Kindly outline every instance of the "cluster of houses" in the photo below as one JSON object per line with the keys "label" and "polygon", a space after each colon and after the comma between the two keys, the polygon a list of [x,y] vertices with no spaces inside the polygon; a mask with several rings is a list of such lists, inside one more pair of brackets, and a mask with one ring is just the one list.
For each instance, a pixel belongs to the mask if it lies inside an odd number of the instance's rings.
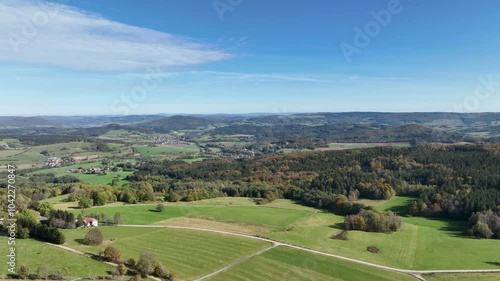
{"label": "cluster of houses", "polygon": [[100,174],[105,173],[109,170],[108,169],[107,167],[99,167],[83,168],[79,167],[81,168],[70,169],[69,172],[73,173],[92,174]]}
{"label": "cluster of houses", "polygon": [[81,168],[70,169],[69,172],[73,173],[92,174],[105,174],[109,171],[111,170],[114,171],[119,172],[123,171],[123,169],[118,167],[115,168],[114,166],[106,166],[100,167],[96,166],[96,167],[85,168],[79,167]]}
{"label": "cluster of houses", "polygon": [[56,167],[67,164],[72,164],[76,162],[73,158],[67,157],[62,158],[56,157],[49,157],[45,165],[49,167]]}
{"label": "cluster of houses", "polygon": [[61,158],[57,157],[48,157],[46,164],[46,166],[53,167],[57,167],[63,165],[73,164],[79,162],[87,160],[91,160],[100,158],[100,156],[98,155],[90,155],[92,156],[87,156],[69,157],[65,157]]}
{"label": "cluster of houses", "polygon": [[150,139],[152,142],[163,145],[192,145],[192,143],[169,137],[163,136],[152,136]]}

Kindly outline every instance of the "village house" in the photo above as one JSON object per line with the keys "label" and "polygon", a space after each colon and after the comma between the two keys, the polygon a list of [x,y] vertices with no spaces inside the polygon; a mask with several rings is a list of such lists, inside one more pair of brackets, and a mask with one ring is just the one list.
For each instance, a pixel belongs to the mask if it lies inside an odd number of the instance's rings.
{"label": "village house", "polygon": [[98,222],[97,219],[88,217],[88,218],[83,219],[84,225],[87,227],[96,227],[98,226]]}

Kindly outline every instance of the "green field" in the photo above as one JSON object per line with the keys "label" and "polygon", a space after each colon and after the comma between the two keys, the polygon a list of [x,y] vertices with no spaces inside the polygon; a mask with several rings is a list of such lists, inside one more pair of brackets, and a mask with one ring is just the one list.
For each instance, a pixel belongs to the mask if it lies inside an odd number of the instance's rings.
{"label": "green field", "polygon": [[79,178],[82,182],[94,184],[111,184],[111,183],[114,178],[118,178],[119,180],[117,184],[119,186],[121,186],[127,183],[129,183],[129,181],[125,180],[126,176],[132,173],[133,172],[107,172],[107,174],[106,175],[84,174],[70,174]]}
{"label": "green field", "polygon": [[134,146],[134,149],[143,156],[159,156],[167,154],[193,154],[199,152],[199,148],[194,145],[160,145],[151,147],[144,145],[140,145],[138,146]]}
{"label": "green field", "polygon": [[0,145],[1,145],[13,142],[19,143],[19,140],[12,138],[4,138],[0,139]]}
{"label": "green field", "polygon": [[16,165],[20,169],[30,168],[35,167],[39,168],[44,167],[48,157],[40,153],[46,151],[52,156],[61,158],[68,157],[85,157],[98,155],[103,158],[121,158],[132,153],[131,149],[119,144],[109,144],[110,151],[103,152],[92,150],[90,143],[82,142],[66,142],[68,143],[63,143],[22,148],[20,149],[0,150],[0,167],[2,168],[7,164]]}
{"label": "green field", "polygon": [[[471,239],[462,235],[467,226],[465,221],[440,220],[415,217],[404,217],[405,225],[397,232],[392,234],[374,233],[355,231],[349,232],[349,241],[334,240],[329,237],[341,231],[344,217],[296,204],[288,200],[278,200],[264,206],[256,206],[252,199],[244,198],[218,198],[214,199],[192,202],[167,203],[163,213],[155,212],[155,205],[129,205],[96,207],[86,211],[96,213],[105,213],[112,217],[116,211],[122,213],[123,224],[152,224],[188,226],[262,235],[272,239],[348,257],[405,269],[435,270],[442,269],[498,269],[500,245],[496,240],[487,240]],[[405,207],[414,199],[407,197],[397,197],[389,201],[376,201],[380,209],[391,209],[395,211]],[[378,254],[372,254],[366,250],[368,246],[376,246],[382,251]],[[286,231],[285,227],[294,225],[294,230]],[[79,209],[71,212],[80,213]]]}
{"label": "green field", "polygon": [[117,184],[120,186],[129,182],[124,179],[133,172],[126,172],[122,171],[120,172],[116,172],[108,171],[106,175],[98,174],[71,173],[69,170],[73,169],[82,168],[89,168],[93,167],[102,166],[101,162],[97,162],[93,161],[95,162],[81,163],[62,167],[42,169],[30,174],[40,174],[53,173],[56,177],[60,177],[70,175],[79,178],[82,182],[94,184],[110,184],[115,177],[120,179]]}
{"label": "green field", "polygon": [[[113,268],[103,263],[95,261],[87,257],[80,256],[76,254],[33,240],[27,239],[16,241],[17,265],[17,269],[22,265],[28,265],[32,273],[36,273],[37,267],[45,265],[49,265],[52,272],[55,272],[64,268],[67,267],[71,276],[76,277],[99,276],[109,275]],[[2,263],[0,274],[8,274],[6,263]],[[7,237],[0,237],[0,243],[3,245],[7,245]],[[4,246],[2,252],[2,257],[3,254],[7,255],[7,246]]]}
{"label": "green field", "polygon": [[[437,220],[424,218],[404,218],[405,224],[401,230],[392,234],[372,233],[356,231],[349,232],[349,241],[343,241],[328,239],[331,235],[340,232],[344,218],[340,216],[324,213],[317,213],[294,224],[296,228],[292,231],[273,232],[268,234],[270,238],[349,257],[400,268],[428,270],[437,269],[500,269],[497,264],[500,260],[499,256],[500,246],[499,241],[471,239],[462,235],[466,227],[466,222],[460,221]],[[387,202],[378,208],[400,209],[404,202],[410,202],[411,198],[396,197],[393,201]],[[378,254],[372,254],[367,251],[367,246],[376,246],[382,251]]]}
{"label": "green field", "polygon": [[439,274],[427,275],[423,276],[425,277],[427,281],[496,281],[500,280],[500,273],[489,273],[465,274],[461,273],[463,274]]}
{"label": "green field", "polygon": [[416,198],[410,197],[396,196],[390,200],[386,201],[382,204],[376,206],[378,210],[383,211],[390,210],[398,214],[403,215],[407,214],[407,212],[413,201],[417,200]]}
{"label": "green field", "polygon": [[107,133],[100,136],[101,137],[108,138],[112,138],[127,137],[131,134],[130,133],[128,130],[122,129],[120,130],[112,130],[108,132]]}
{"label": "green field", "polygon": [[182,161],[186,161],[185,162],[190,164],[196,162],[200,162],[206,159],[206,158],[201,157],[198,157],[194,158],[190,158],[182,159]]}
{"label": "green field", "polygon": [[[305,217],[312,214],[313,211],[299,210],[291,210],[279,208],[272,208],[253,206],[222,206],[200,205],[166,204],[164,211],[160,213],[155,211],[155,205],[136,205],[95,207],[88,209],[88,212],[99,213],[105,213],[111,216],[118,212],[122,214],[123,224],[138,224],[142,225],[155,223],[178,217],[192,217],[215,220],[224,222],[250,224],[251,225],[260,225],[272,227],[277,229],[286,227]],[[73,210],[72,212],[79,213],[81,210]]]}
{"label": "green field", "polygon": [[[67,193],[66,195],[62,195],[50,198],[43,200],[39,201],[42,202],[48,202],[54,204],[59,204],[67,202],[69,196]],[[57,210],[57,205],[56,208]]]}
{"label": "green field", "polygon": [[[375,147],[387,146],[396,147],[411,147],[410,143],[330,143],[327,148],[339,150],[354,149],[366,148]],[[323,149],[318,149],[321,150],[325,150]]]}
{"label": "green field", "polygon": [[[123,227],[100,227],[105,240],[114,240],[106,245],[113,245],[122,251],[124,260],[131,258],[138,259],[141,253],[145,251],[152,253],[180,280],[188,280],[208,274],[244,257],[270,246],[269,243],[231,236],[199,231],[168,229],[160,228],[156,229]],[[84,237],[88,230],[84,229],[64,230],[68,246],[97,254],[107,246],[96,247],[81,245],[78,241]]]}
{"label": "green field", "polygon": [[326,280],[348,281],[359,280],[380,281],[384,280],[403,281],[410,281],[415,279],[406,275],[389,271],[381,270],[332,258],[282,247],[272,249],[243,263],[208,280],[215,280],[253,281],[281,280],[294,281],[305,281],[312,280],[319,281]]}

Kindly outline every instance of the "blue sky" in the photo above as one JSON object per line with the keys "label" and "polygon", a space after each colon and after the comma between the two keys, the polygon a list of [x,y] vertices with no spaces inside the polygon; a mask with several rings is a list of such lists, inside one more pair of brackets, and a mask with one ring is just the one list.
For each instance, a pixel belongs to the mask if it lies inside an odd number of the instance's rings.
{"label": "blue sky", "polygon": [[294,1],[276,0],[150,0],[146,1],[116,0],[99,1],[81,0],[36,1],[5,0],[0,4],[0,64],[0,115],[49,115],[179,113],[321,112],[366,111],[452,111],[463,112],[500,111],[500,22],[499,18],[500,2],[495,0],[470,1],[424,0],[298,0]]}

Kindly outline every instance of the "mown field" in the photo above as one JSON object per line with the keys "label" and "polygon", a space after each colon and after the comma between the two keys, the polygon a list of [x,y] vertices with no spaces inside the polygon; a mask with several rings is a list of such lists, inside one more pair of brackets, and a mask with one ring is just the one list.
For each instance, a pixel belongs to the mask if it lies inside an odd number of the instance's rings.
{"label": "mown field", "polygon": [[439,274],[427,275],[423,276],[425,277],[427,281],[496,281],[500,280],[500,274],[498,273],[472,273],[468,274]]}
{"label": "mown field", "polygon": [[144,145],[140,145],[138,146],[133,146],[134,149],[143,156],[159,156],[169,154],[193,154],[199,152],[199,148],[194,145],[160,145],[151,147]]}
{"label": "mown field", "polygon": [[152,253],[180,280],[190,280],[213,272],[237,260],[270,246],[268,243],[255,240],[199,231],[158,228],[137,228],[113,226],[115,227],[100,227],[107,244],[97,247],[82,245],[81,241],[89,229],[65,230],[64,232],[67,238],[66,246],[97,254],[109,245],[113,245],[122,251],[124,260],[131,258],[137,260],[141,253],[145,251]]}
{"label": "mown field", "polygon": [[310,281],[308,280],[323,281],[333,280],[340,281],[367,280],[374,281],[406,281],[417,280],[412,277],[402,274],[394,272],[377,269],[336,259],[282,247],[278,247],[270,250],[258,256],[252,258],[236,266],[231,269],[209,279],[215,281],[231,280],[236,281],[259,281],[276,280],[299,281]]}
{"label": "mown field", "polygon": [[[66,267],[69,269],[70,276],[75,277],[83,277],[102,276],[109,275],[114,268],[103,263],[95,261],[87,257],[81,256],[34,240],[27,239],[23,240],[17,240],[16,246],[17,260],[17,269],[22,265],[27,265],[30,269],[30,273],[36,273],[38,267],[46,265],[50,267],[51,272],[56,272]],[[0,275],[8,275],[7,266],[3,261],[0,271]],[[3,245],[7,245],[7,237],[0,237],[0,243]],[[7,255],[7,246],[3,247],[2,256]],[[8,260],[5,256],[4,261]]]}
{"label": "mown field", "polygon": [[[124,224],[138,224],[142,225],[163,222],[170,219],[182,217],[196,218],[208,220],[214,220],[222,222],[266,226],[278,229],[284,228],[313,213],[315,209],[305,210],[292,210],[281,208],[274,208],[252,205],[209,205],[205,203],[200,205],[176,204],[166,204],[163,212],[156,212],[155,205],[130,205],[114,206],[94,207],[87,210],[88,212],[97,213],[105,213],[111,217],[116,213],[121,213]],[[72,210],[72,212],[79,213],[81,210]]]}
{"label": "mown field", "polygon": [[[154,224],[205,228],[264,236],[272,239],[327,252],[398,268],[428,270],[437,269],[499,269],[500,255],[500,244],[493,240],[471,239],[465,236],[466,222],[412,217],[404,217],[405,224],[402,229],[393,234],[371,233],[356,231],[349,232],[349,241],[331,240],[331,236],[341,231],[344,218],[330,213],[326,213],[316,209],[298,205],[288,200],[279,200],[264,206],[258,206],[249,198],[217,198],[213,199],[186,203],[167,203],[164,212],[155,212],[155,205],[138,205],[94,207],[86,211],[96,213],[105,213],[112,217],[117,212],[121,213],[124,224]],[[403,210],[412,199],[407,197],[397,197],[390,201],[377,201],[371,204],[381,209]],[[366,250],[368,246],[376,246],[382,251],[378,254],[372,254]],[[77,214],[81,210],[72,210]]]}

